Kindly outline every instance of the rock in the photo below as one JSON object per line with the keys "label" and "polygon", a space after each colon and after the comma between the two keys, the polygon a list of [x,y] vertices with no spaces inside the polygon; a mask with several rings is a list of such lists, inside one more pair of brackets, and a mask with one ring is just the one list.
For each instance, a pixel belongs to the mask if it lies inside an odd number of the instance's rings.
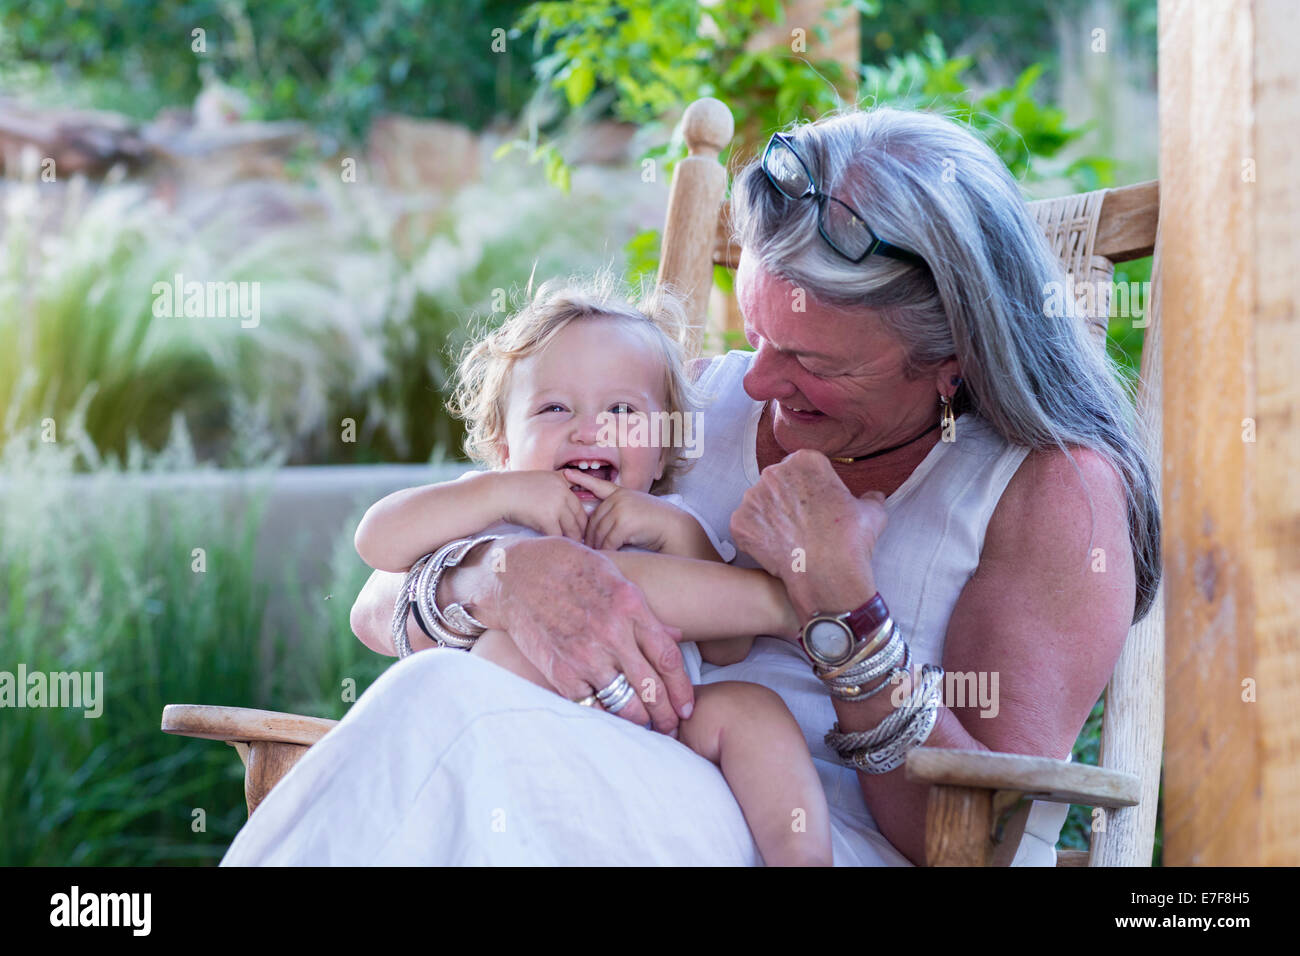
{"label": "rock", "polygon": [[396,115],[386,115],[375,120],[370,127],[366,147],[368,167],[376,181],[392,188],[417,191],[454,192],[465,184],[479,179],[483,156],[478,137],[470,130],[458,124],[436,119],[420,119]]}

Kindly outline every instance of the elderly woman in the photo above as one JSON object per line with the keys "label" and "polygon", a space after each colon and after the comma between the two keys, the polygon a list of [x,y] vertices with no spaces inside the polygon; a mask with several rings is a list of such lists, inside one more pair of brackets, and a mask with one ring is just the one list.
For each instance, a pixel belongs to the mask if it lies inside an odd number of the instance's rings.
{"label": "elderly woman", "polygon": [[[760,636],[745,659],[705,664],[703,681],[750,680],[779,692],[803,728],[832,811],[836,864],[923,863],[926,787],[907,782],[900,764],[913,746],[982,749],[1065,758],[1114,667],[1130,625],[1148,612],[1159,579],[1159,518],[1151,474],[1126,396],[1078,317],[1045,307],[1045,296],[1062,271],[1003,164],[967,130],[940,116],[880,108],[842,113],[778,134],[734,182],[733,205],[743,252],[735,284],[752,352],[734,351],[700,365],[697,380],[705,395],[703,452],[677,489],[715,528],[730,528],[740,564],[780,577],[804,625],[802,645]],[[564,537],[506,540],[492,569],[482,547],[443,579],[441,600],[463,602],[489,627],[503,628],[554,686],[573,701],[607,687],[620,676],[653,675],[648,692],[613,717],[574,704],[452,649],[414,655],[385,674],[268,798],[233,846],[227,862],[433,862],[755,863],[760,861],[718,770],[670,738],[693,702],[674,631],[655,619],[641,593],[604,556]],[[402,576],[375,573],[353,610],[353,628],[369,646],[392,653],[390,622]],[[1051,866],[1065,806],[1035,804],[1015,863]],[[902,662],[887,693],[862,694],[868,675]],[[985,691],[977,700],[953,696],[957,684]],[[410,622],[411,645],[429,648],[430,640]]]}

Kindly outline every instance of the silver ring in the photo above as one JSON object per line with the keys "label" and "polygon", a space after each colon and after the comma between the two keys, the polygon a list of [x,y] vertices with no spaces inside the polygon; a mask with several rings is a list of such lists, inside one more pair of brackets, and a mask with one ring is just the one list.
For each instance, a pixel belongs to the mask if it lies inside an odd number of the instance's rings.
{"label": "silver ring", "polygon": [[607,712],[611,714],[617,714],[623,709],[637,696],[631,686],[624,681],[623,688],[621,692],[614,697],[605,700],[603,704]]}
{"label": "silver ring", "polygon": [[609,700],[622,693],[623,690],[630,687],[624,674],[620,671],[616,677],[612,680],[603,688],[596,692],[596,698],[604,704],[609,702]]}

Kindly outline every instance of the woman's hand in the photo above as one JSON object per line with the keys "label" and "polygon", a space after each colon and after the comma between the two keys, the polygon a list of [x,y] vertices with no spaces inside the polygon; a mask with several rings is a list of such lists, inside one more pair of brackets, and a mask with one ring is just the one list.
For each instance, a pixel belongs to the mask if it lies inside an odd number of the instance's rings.
{"label": "woman's hand", "polygon": [[608,558],[564,537],[528,538],[520,536],[501,540],[502,554],[492,561],[474,552],[469,562],[454,569],[443,579],[447,599],[473,604],[475,615],[489,627],[505,629],[523,654],[561,694],[575,701],[606,687],[621,671],[637,694],[618,715],[641,725],[652,719],[656,730],[670,734],[693,708],[693,692],[678,645],[682,632],[662,624],[649,608],[641,591],[623,576]]}
{"label": "woman's hand", "polygon": [[757,484],[749,488],[731,519],[731,532],[736,546],[785,583],[791,602],[803,621],[820,611],[838,613],[859,607],[876,593],[871,557],[878,538],[886,526],[885,495],[875,490],[855,499],[835,473],[827,456],[804,448],[764,470]]}
{"label": "woman's hand", "polygon": [[493,472],[491,491],[504,521],[534,529],[544,535],[563,536],[579,542],[583,541],[587,526],[587,515],[580,500],[571,489],[572,483],[563,471],[526,470]]}

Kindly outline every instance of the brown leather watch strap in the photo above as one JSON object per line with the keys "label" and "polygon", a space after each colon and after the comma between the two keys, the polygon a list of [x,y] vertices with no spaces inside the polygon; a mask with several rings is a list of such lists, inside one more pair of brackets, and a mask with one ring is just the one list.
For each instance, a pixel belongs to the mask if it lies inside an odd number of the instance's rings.
{"label": "brown leather watch strap", "polygon": [[861,606],[850,613],[846,621],[853,634],[856,641],[861,641],[882,625],[889,618],[889,612],[881,595],[878,591],[874,596]]}

